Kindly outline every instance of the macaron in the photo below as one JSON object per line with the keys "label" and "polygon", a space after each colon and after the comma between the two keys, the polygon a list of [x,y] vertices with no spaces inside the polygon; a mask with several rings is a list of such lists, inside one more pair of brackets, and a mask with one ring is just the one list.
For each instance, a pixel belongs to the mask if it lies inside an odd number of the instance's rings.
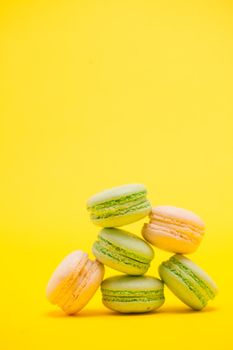
{"label": "macaron", "polygon": [[184,303],[190,307],[195,310],[200,310],[204,308],[207,304],[210,299],[214,299],[217,293],[217,287],[214,281],[199,267],[196,264],[186,257],[181,255],[173,255],[169,260],[162,263],[159,267],[159,274],[161,278],[171,291]]}
{"label": "macaron", "polygon": [[153,310],[157,309],[164,303],[164,299],[163,284],[160,280],[153,277],[145,276],[134,276],[123,275],[119,276],[115,276],[104,280],[101,285],[102,297],[102,301],[105,306],[110,309],[122,313],[142,313],[149,312]]}
{"label": "macaron", "polygon": [[163,250],[176,253],[185,254],[193,253],[198,247],[203,237],[205,228],[204,224],[200,217],[188,210],[171,206],[159,206],[152,208],[150,216],[150,222],[145,224],[142,229],[142,235],[146,240],[155,246]]}
{"label": "macaron", "polygon": [[66,314],[74,314],[80,311],[85,306],[95,293],[100,285],[104,275],[104,266],[99,262],[90,260],[85,252],[79,250],[71,253],[63,259],[61,263],[57,266],[48,283],[46,291],[47,298],[51,303],[59,306]]}
{"label": "macaron", "polygon": [[100,231],[96,242],[94,242],[92,249],[93,253],[98,261],[116,270],[132,275],[142,275],[149,269],[150,263],[154,256],[154,252],[149,244],[139,237],[133,234],[123,230],[115,228],[105,228]]}
{"label": "macaron", "polygon": [[151,205],[146,196],[147,195],[147,191],[144,185],[140,184],[128,184],[106,190],[91,197],[87,202],[87,208],[90,213],[90,217],[92,222],[97,225],[103,227],[117,227],[131,223],[139,220],[146,216],[150,213],[151,209]]}

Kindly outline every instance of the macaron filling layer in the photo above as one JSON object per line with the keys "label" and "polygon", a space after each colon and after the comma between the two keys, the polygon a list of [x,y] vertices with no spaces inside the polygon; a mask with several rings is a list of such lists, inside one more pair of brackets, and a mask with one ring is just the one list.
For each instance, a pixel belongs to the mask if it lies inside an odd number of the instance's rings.
{"label": "macaron filling layer", "polygon": [[72,290],[72,287],[70,291],[71,291],[70,296],[68,293],[66,300],[64,300],[63,306],[62,306],[64,310],[68,310],[71,305],[72,307],[72,305],[76,299],[78,299],[82,292],[85,288],[89,282],[90,279],[93,274],[97,269],[97,267],[95,263],[89,260],[81,272],[81,273],[76,280]]}
{"label": "macaron filling layer", "polygon": [[59,298],[56,303],[66,311],[69,307],[78,296],[83,287],[83,285],[87,283],[88,275],[90,275],[91,271],[90,272],[91,263],[92,262],[88,261],[87,262],[83,267],[78,276],[74,276],[72,280],[72,283],[68,286],[66,286],[66,292],[63,291],[63,294],[60,294]]}
{"label": "macaron filling layer", "polygon": [[202,234],[198,232],[191,231],[189,228],[167,224],[165,225],[161,223],[153,222],[146,224],[144,224],[143,231],[145,232],[148,230],[152,232],[156,232],[158,234],[162,234],[169,237],[181,239],[186,241],[196,243],[194,244],[199,243],[202,238]]}
{"label": "macaron filling layer", "polygon": [[117,247],[101,238],[99,238],[99,240],[95,242],[93,246],[93,250],[97,250],[96,251],[101,253],[106,256],[108,256],[112,259],[116,260],[126,265],[133,266],[139,268],[143,268],[147,269],[150,262],[151,261],[145,261],[147,260],[143,257],[136,255],[132,252],[125,251],[124,249]]}
{"label": "macaron filling layer", "polygon": [[126,203],[116,204],[110,207],[99,209],[91,208],[91,219],[95,220],[112,217],[113,216],[119,216],[129,214],[132,212],[148,209],[148,211],[151,207],[150,203],[145,197],[141,199],[140,200],[128,202]]}
{"label": "macaron filling layer", "polygon": [[132,303],[139,303],[144,302],[142,303],[148,302],[152,302],[162,300],[165,298],[163,296],[156,298],[142,297],[144,296],[136,297],[124,297],[114,296],[116,297],[103,296],[103,301],[110,302],[127,303],[131,302]]}
{"label": "macaron filling layer", "polygon": [[69,275],[67,277],[63,282],[60,288],[56,292],[51,301],[61,307],[65,312],[69,313],[70,309],[73,305],[76,300],[80,297],[88,284],[92,278],[92,277],[96,272],[98,268],[98,263],[87,258],[87,254],[80,263],[78,267]]}
{"label": "macaron filling layer", "polygon": [[141,290],[136,291],[124,290],[119,291],[115,290],[104,289],[102,288],[103,299],[111,301],[127,302],[130,301],[137,301],[138,299],[146,301],[148,300],[152,301],[153,300],[160,300],[164,299],[163,289],[153,290]]}
{"label": "macaron filling layer", "polygon": [[135,201],[142,198],[146,197],[146,191],[142,191],[142,192],[135,193],[117,198],[105,201],[101,203],[97,204],[93,206],[88,206],[88,209],[90,209],[94,211],[96,210],[100,210],[118,205],[127,203]]}
{"label": "macaron filling layer", "polygon": [[151,222],[159,223],[163,224],[172,224],[178,226],[185,227],[183,228],[188,228],[192,231],[196,231],[197,233],[204,234],[204,227],[193,223],[187,222],[185,222],[180,219],[162,215],[160,215],[157,213],[152,213],[151,216]]}
{"label": "macaron filling layer", "polygon": [[175,264],[189,276],[195,281],[196,281],[199,286],[205,291],[210,299],[212,299],[215,297],[215,293],[211,289],[202,279],[189,268],[187,267],[180,261],[174,256],[169,260],[171,261]]}
{"label": "macaron filling layer", "polygon": [[136,261],[141,263],[148,264],[150,263],[151,259],[149,259],[144,256],[138,254],[133,251],[127,250],[114,244],[100,236],[98,237],[98,241],[94,242],[98,244],[98,247],[101,247],[104,251],[106,250],[112,252],[111,256],[116,254],[120,256],[130,258]]}

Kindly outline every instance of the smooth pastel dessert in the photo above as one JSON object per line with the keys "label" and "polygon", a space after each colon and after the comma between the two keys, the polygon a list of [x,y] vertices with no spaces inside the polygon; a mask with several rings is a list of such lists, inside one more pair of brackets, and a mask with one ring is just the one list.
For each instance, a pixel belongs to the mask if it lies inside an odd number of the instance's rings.
{"label": "smooth pastel dessert", "polygon": [[154,252],[150,245],[142,239],[135,235],[126,231],[120,229],[114,228],[105,228],[100,231],[97,241],[93,245],[92,249],[93,253],[97,259],[102,263],[116,270],[132,275],[142,275],[149,269],[150,263],[154,256]]}
{"label": "smooth pastel dessert", "polygon": [[100,285],[104,275],[104,266],[99,262],[90,260],[85,252],[79,251],[73,252],[64,258],[62,262],[58,266],[52,275],[48,283],[46,291],[47,298],[51,303],[59,306],[66,314],[74,314],[80,311],[88,302],[92,297]]}
{"label": "smooth pastel dessert", "polygon": [[125,185],[106,190],[91,197],[87,202],[87,208],[90,213],[90,217],[93,223],[99,226],[104,227],[117,227],[131,223],[139,220],[146,216],[150,213],[151,209],[151,205],[146,196],[147,195],[147,191],[144,185],[140,184],[131,184]]}
{"label": "smooth pastel dessert", "polygon": [[150,216],[150,222],[145,224],[142,229],[142,235],[146,240],[155,246],[166,251],[183,254],[193,253],[198,247],[203,237],[205,228],[202,220],[194,213],[188,210],[171,206],[159,206],[152,209]]}
{"label": "smooth pastel dessert", "polygon": [[189,259],[181,255],[173,255],[169,260],[162,263],[159,267],[159,274],[161,278],[171,291],[184,303],[190,307],[195,310],[200,310],[204,308],[207,304],[210,299],[214,299],[217,293],[217,287],[214,281],[199,267],[193,262]]}
{"label": "smooth pastel dessert", "polygon": [[160,280],[152,277],[146,276],[135,276],[121,275],[119,276],[115,276],[104,280],[101,285],[102,297],[103,304],[109,309],[123,313],[142,313],[149,312],[153,310],[157,309],[164,303],[164,299],[163,284]]}

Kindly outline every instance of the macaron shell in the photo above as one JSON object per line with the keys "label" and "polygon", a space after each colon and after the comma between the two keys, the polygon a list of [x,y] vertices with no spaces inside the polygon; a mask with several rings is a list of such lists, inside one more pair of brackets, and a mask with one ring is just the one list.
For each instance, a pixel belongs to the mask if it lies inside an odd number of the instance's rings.
{"label": "macaron shell", "polygon": [[147,207],[135,210],[132,212],[127,213],[123,215],[110,216],[110,217],[97,219],[91,218],[91,221],[96,225],[102,227],[110,227],[108,228],[114,227],[118,227],[126,225],[137,221],[143,218],[149,214],[151,210],[150,206]]}
{"label": "macaron shell", "polygon": [[[159,290],[163,289],[163,285],[162,281],[154,277],[148,276],[136,276],[138,277],[123,275],[117,275],[108,278],[104,280],[101,284],[101,290],[107,290],[110,295],[112,290],[115,294],[115,291],[123,293],[122,292],[126,291],[128,292],[132,291],[135,295],[140,296],[144,295],[144,292],[147,291],[147,293],[152,291]],[[140,294],[142,290],[143,294]]]}
{"label": "macaron shell", "polygon": [[146,194],[146,187],[142,184],[125,184],[127,185],[123,185],[111,188],[98,193],[89,198],[87,202],[87,207],[90,208],[100,203],[102,203],[113,199],[117,199],[122,197],[123,196],[127,196],[136,193],[141,192],[145,192]]}
{"label": "macaron shell", "polygon": [[202,229],[205,227],[204,223],[200,217],[191,211],[183,208],[178,208],[178,207],[163,205],[165,206],[159,206],[152,208],[151,217],[163,217],[168,219],[171,218],[181,222],[181,223],[185,223],[189,224],[194,225]]}
{"label": "macaron shell", "polygon": [[157,301],[153,300],[149,301],[141,299],[142,300],[139,299],[134,302],[130,301],[131,302],[117,302],[102,300],[103,304],[108,308],[114,311],[116,311],[122,313],[145,313],[157,309],[163,305],[164,301],[158,300]]}

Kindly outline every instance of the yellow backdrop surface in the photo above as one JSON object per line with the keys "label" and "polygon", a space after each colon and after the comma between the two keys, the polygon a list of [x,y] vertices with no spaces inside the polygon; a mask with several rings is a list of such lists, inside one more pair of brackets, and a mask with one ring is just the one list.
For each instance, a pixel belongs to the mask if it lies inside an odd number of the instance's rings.
{"label": "yellow backdrop surface", "polygon": [[[0,14],[0,86],[1,92],[0,115],[1,171],[0,176],[1,294],[0,348],[4,350],[23,349],[119,349],[166,348],[187,349],[232,349],[232,283],[233,224],[232,220],[233,176],[233,5],[231,1],[92,0],[24,1],[2,0]],[[121,316],[103,308],[99,291],[84,310],[77,317],[68,317],[45,300],[45,288],[48,278],[59,261],[72,250],[83,249],[92,256],[91,247],[99,230],[90,223],[86,209],[86,201],[89,196],[106,188],[132,182],[144,183],[148,189],[150,199],[154,205],[167,204],[183,207],[197,212],[207,224],[206,235],[198,251],[191,258],[206,270],[218,283],[220,294],[203,312],[192,312],[166,289],[166,303],[158,312],[135,316]],[[171,255],[156,249],[154,261],[148,274],[156,276],[158,264]],[[129,231],[139,234],[143,221],[127,226]],[[106,276],[115,272],[106,268]]]}

